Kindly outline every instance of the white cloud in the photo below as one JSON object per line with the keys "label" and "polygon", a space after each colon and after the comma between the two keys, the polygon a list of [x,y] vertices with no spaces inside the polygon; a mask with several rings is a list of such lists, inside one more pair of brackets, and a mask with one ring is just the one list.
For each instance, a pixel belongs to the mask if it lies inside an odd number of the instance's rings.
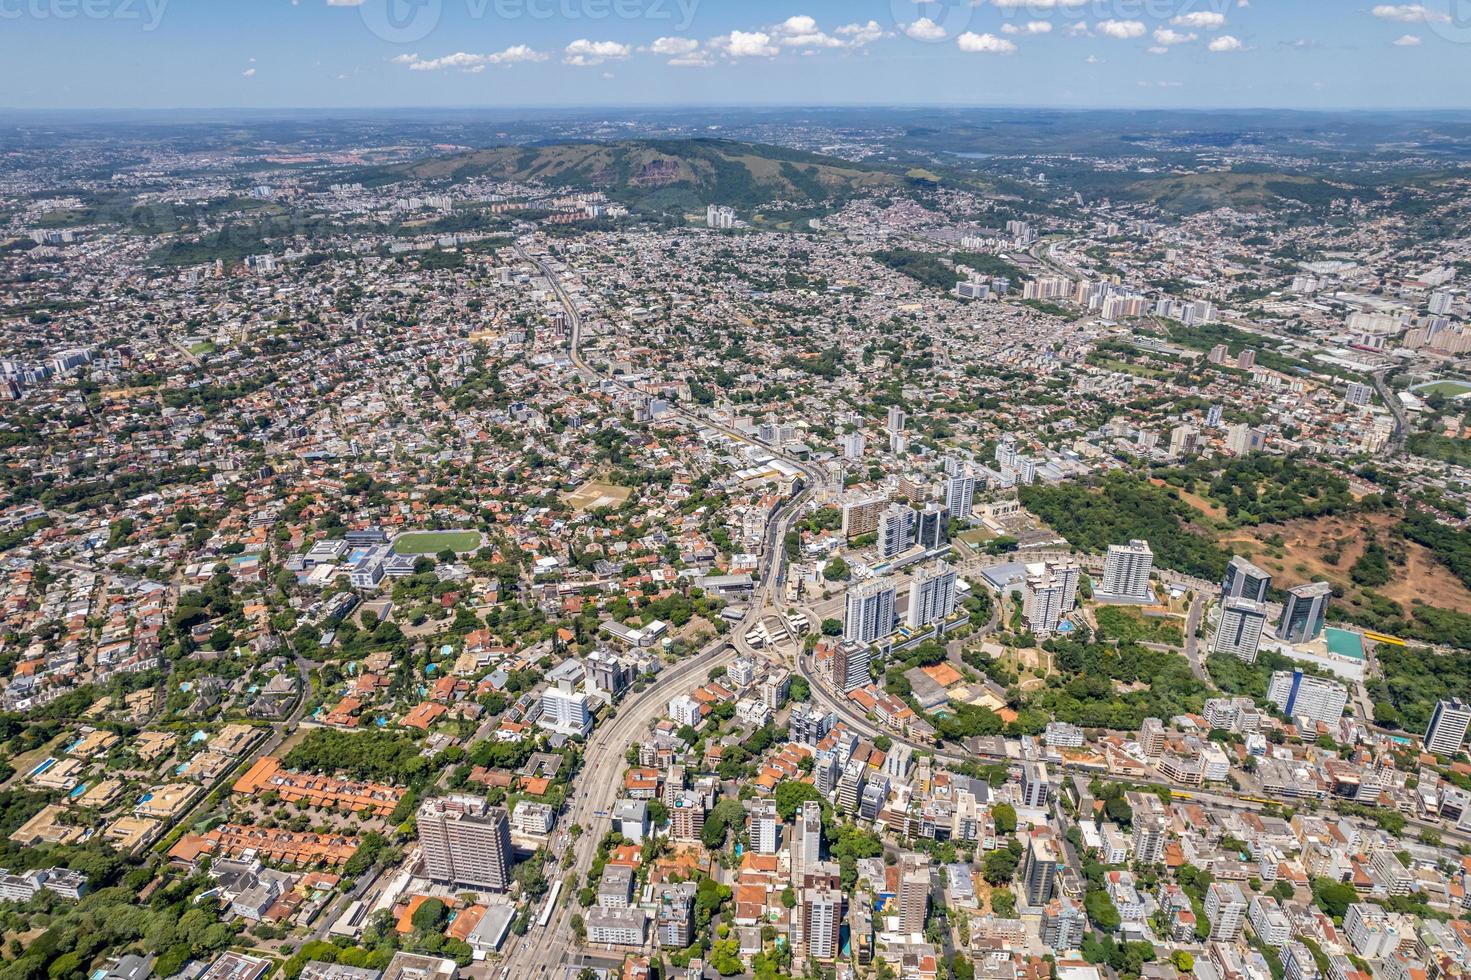
{"label": "white cloud", "polygon": [[1381,4],[1372,8],[1371,13],[1377,18],[1407,23],[1443,23],[1451,21],[1449,15],[1438,11],[1433,11],[1420,4]]}
{"label": "white cloud", "polygon": [[1169,28],[1158,28],[1153,33],[1153,37],[1158,45],[1165,46],[1194,42],[1199,37],[1194,33],[1181,33]]}
{"label": "white cloud", "polygon": [[1135,20],[1124,20],[1111,19],[1098,22],[1096,26],[1097,31],[1106,36],[1117,39],[1134,39],[1142,37],[1146,32],[1146,27],[1142,22]]}
{"label": "white cloud", "polygon": [[1241,50],[1243,46],[1241,41],[1232,35],[1223,35],[1210,41],[1208,48],[1211,52],[1229,52]]}
{"label": "white cloud", "polygon": [[328,7],[353,7],[360,6],[364,0],[327,0]]}
{"label": "white cloud", "polygon": [[1098,58],[1096,55],[1091,54],[1085,59],[1085,63],[1091,65],[1104,63],[1103,59]]}
{"label": "white cloud", "polygon": [[1081,21],[1071,25],[1067,28],[1065,33],[1069,36],[1076,36],[1087,35],[1090,33],[1088,25],[1086,21]]}
{"label": "white cloud", "polygon": [[1418,46],[1423,42],[1419,36],[1410,34],[1405,34],[1393,42],[1394,46],[1405,47],[1411,47]]}
{"label": "white cloud", "polygon": [[614,41],[593,41],[583,38],[569,43],[564,50],[563,63],[581,67],[599,65],[608,60],[621,60],[627,58],[631,52],[630,46]]}
{"label": "white cloud", "polygon": [[849,43],[854,46],[864,46],[885,37],[885,32],[878,22],[872,19],[865,23],[854,23],[837,28],[835,33],[848,39]]}
{"label": "white cloud", "polygon": [[1221,13],[1212,11],[1193,11],[1173,18],[1171,23],[1177,26],[1208,30],[1218,29],[1224,26],[1227,18]]}
{"label": "white cloud", "polygon": [[924,41],[936,41],[943,40],[947,35],[946,30],[928,17],[921,17],[903,28],[905,32],[911,38]]}
{"label": "white cloud", "polygon": [[248,78],[252,78],[257,74],[257,69],[251,66],[242,72],[243,77]]}
{"label": "white cloud", "polygon": [[1014,54],[1017,50],[1017,46],[1012,42],[989,33],[977,34],[973,32],[965,32],[958,37],[957,43],[960,50],[969,53],[1002,54]]}
{"label": "white cloud", "polygon": [[1088,0],[992,0],[995,6],[1004,9],[1015,9],[1022,8],[1039,11],[1060,8],[1075,8],[1087,5]]}
{"label": "white cloud", "polygon": [[1050,33],[1053,29],[1052,23],[1044,20],[1034,20],[1021,25],[1007,23],[1002,26],[1002,32],[1009,34],[1022,34],[1033,35]]}
{"label": "white cloud", "polygon": [[430,60],[420,60],[418,55],[402,55],[392,59],[394,63],[407,64],[412,71],[424,71],[455,70],[477,74],[483,72],[487,66],[547,61],[549,54],[535,50],[524,44],[518,44],[495,53],[485,54],[458,52]]}
{"label": "white cloud", "polygon": [[761,31],[749,32],[734,30],[728,35],[724,35],[711,41],[711,46],[732,58],[755,57],[772,57],[779,53],[779,48],[772,44],[771,35]]}
{"label": "white cloud", "polygon": [[699,42],[689,38],[673,37],[664,36],[658,38],[643,50],[656,55],[675,57],[687,56],[698,50],[700,46]]}
{"label": "white cloud", "polygon": [[1168,54],[1170,49],[1167,47],[1155,45],[1157,46],[1152,46],[1147,49],[1147,53],[1154,55],[1163,55]]}

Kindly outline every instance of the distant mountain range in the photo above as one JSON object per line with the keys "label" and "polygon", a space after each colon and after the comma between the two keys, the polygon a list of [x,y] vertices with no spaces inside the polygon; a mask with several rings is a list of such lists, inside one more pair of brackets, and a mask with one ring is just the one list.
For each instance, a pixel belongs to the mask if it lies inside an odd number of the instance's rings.
{"label": "distant mountain range", "polygon": [[708,202],[742,208],[760,207],[778,201],[807,205],[850,198],[864,191],[903,188],[910,180],[902,174],[874,166],[776,146],[711,139],[560,143],[479,150],[385,168],[385,178],[459,181],[481,177],[520,181],[541,180],[550,184],[604,191],[611,199],[648,211],[702,210]]}

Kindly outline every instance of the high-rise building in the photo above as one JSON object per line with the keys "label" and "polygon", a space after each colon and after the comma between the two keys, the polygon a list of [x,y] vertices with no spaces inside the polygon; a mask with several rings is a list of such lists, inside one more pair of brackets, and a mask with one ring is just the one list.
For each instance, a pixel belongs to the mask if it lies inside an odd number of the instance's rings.
{"label": "high-rise building", "polygon": [[1282,613],[1277,629],[1277,637],[1287,643],[1309,643],[1322,633],[1326,617],[1327,608],[1332,592],[1331,584],[1324,582],[1316,582],[1293,587],[1287,591]]}
{"label": "high-rise building", "polygon": [[1435,754],[1450,757],[1458,753],[1465,742],[1468,728],[1471,724],[1471,707],[1457,698],[1437,702],[1425,736],[1425,748]]}
{"label": "high-rise building", "polygon": [[555,686],[549,687],[543,692],[541,700],[541,713],[537,720],[539,726],[561,734],[585,737],[592,730],[593,722],[587,693],[574,689],[571,681],[563,679]]}
{"label": "high-rise building", "polygon": [[1242,556],[1234,556],[1228,564],[1222,584],[1221,599],[1244,598],[1261,604],[1267,601],[1272,576]]}
{"label": "high-rise building", "polygon": [[1146,814],[1134,821],[1134,857],[1136,862],[1146,865],[1158,864],[1164,862],[1164,851],[1167,840],[1167,831],[1164,818],[1158,814]]}
{"label": "high-rise building", "polygon": [[749,836],[752,850],[759,854],[775,854],[779,850],[781,822],[775,804],[770,801],[756,801],[752,806],[749,822]]}
{"label": "high-rise building", "polygon": [[668,949],[684,949],[690,945],[693,938],[694,916],[693,912],[696,887],[693,883],[664,885],[658,895],[655,917],[658,942],[660,947]]}
{"label": "high-rise building", "polygon": [[1153,561],[1153,555],[1147,541],[1135,539],[1127,545],[1111,545],[1106,556],[1103,582],[1100,590],[1100,597],[1140,601],[1152,598],[1153,594],[1149,582]]}
{"label": "high-rise building", "polygon": [[508,817],[504,808],[489,806],[484,798],[464,795],[428,799],[422,802],[417,813],[417,829],[426,876],[435,881],[446,882],[458,887],[504,892],[510,887],[513,862]]}
{"label": "high-rise building", "polygon": [[899,433],[904,431],[907,423],[907,416],[903,409],[896,405],[890,407],[888,411],[887,422],[887,428],[890,433]]}
{"label": "high-rise building", "polygon": [[876,548],[880,559],[892,558],[907,550],[915,541],[916,512],[911,508],[903,504],[896,503],[888,507],[880,516],[878,522]]}
{"label": "high-rise building", "polygon": [[895,620],[896,588],[892,578],[878,578],[849,588],[847,594],[843,638],[857,643],[868,644],[887,637],[893,632]]}
{"label": "high-rise building", "polygon": [[836,805],[839,810],[848,814],[856,813],[866,778],[867,764],[865,760],[855,756],[847,761],[837,784],[835,798]]}
{"label": "high-rise building", "polygon": [[794,881],[800,882],[805,874],[815,868],[821,860],[822,840],[823,833],[821,815],[821,805],[815,801],[809,800],[804,802],[796,817],[792,844],[791,867]]}
{"label": "high-rise building", "polygon": [[928,914],[931,889],[931,877],[929,865],[915,855],[907,855],[901,867],[897,900],[900,920],[899,932],[903,934],[923,933]]}
{"label": "high-rise building", "polygon": [[1288,718],[1306,717],[1315,722],[1335,722],[1342,718],[1348,699],[1348,689],[1343,685],[1325,678],[1307,675],[1300,669],[1290,671],[1276,671],[1272,676],[1267,694],[1268,700],[1275,703]]}
{"label": "high-rise building", "polygon": [[1209,888],[1205,903],[1206,918],[1210,925],[1210,939],[1231,942],[1240,936],[1247,916],[1248,905],[1239,887],[1233,882],[1215,882]]}
{"label": "high-rise building", "polygon": [[1046,806],[1050,791],[1049,775],[1046,765],[1040,762],[1027,762],[1022,765],[1021,789],[1022,806],[1032,809],[1040,809]]}
{"label": "high-rise building", "polygon": [[846,694],[871,682],[870,668],[871,654],[868,644],[849,640],[841,640],[834,646],[832,660],[832,680],[834,687]]}
{"label": "high-rise building", "polygon": [[917,571],[911,582],[907,615],[908,626],[921,628],[934,622],[944,620],[954,612],[956,606],[957,586],[956,571],[942,561],[937,561],[932,565]]}
{"label": "high-rise building", "polygon": [[857,461],[862,459],[866,446],[866,439],[861,430],[846,434],[843,438],[843,459],[850,461]]}
{"label": "high-rise building", "polygon": [[1042,943],[1056,952],[1064,952],[1080,948],[1086,932],[1086,917],[1083,907],[1073,899],[1057,898],[1049,902],[1042,914],[1041,933]]}
{"label": "high-rise building", "polygon": [[1164,725],[1160,718],[1148,717],[1142,722],[1139,738],[1140,748],[1145,757],[1151,759],[1158,758],[1163,752],[1166,740]]}
{"label": "high-rise building", "polygon": [[1029,840],[1020,871],[1025,904],[1032,908],[1043,908],[1051,901],[1059,863],[1058,854],[1054,841],[1047,836],[1031,836]]}
{"label": "high-rise building", "polygon": [[915,526],[915,543],[929,552],[945,547],[949,540],[949,512],[943,505],[936,503],[929,503],[917,515]]}
{"label": "high-rise building", "polygon": [[973,473],[967,471],[950,477],[945,484],[945,506],[952,516],[962,520],[970,516],[973,509],[976,479]]}
{"label": "high-rise building", "polygon": [[673,795],[672,806],[669,805],[671,834],[674,839],[680,841],[695,841],[700,839],[705,819],[705,798],[699,793],[680,789]]}
{"label": "high-rise building", "polygon": [[824,884],[816,887],[804,889],[801,908],[803,940],[810,958],[821,961],[831,961],[838,957],[840,950],[840,934],[843,917],[844,899],[842,892]]}
{"label": "high-rise building", "polygon": [[1232,598],[1223,604],[1218,625],[1212,643],[1213,652],[1230,653],[1243,662],[1250,664],[1256,661],[1267,618],[1267,609],[1262,603],[1242,598]]}
{"label": "high-rise building", "polygon": [[1023,596],[1023,613],[1032,632],[1044,638],[1056,631],[1062,620],[1075,607],[1080,568],[1071,558],[1059,561],[1028,565]]}

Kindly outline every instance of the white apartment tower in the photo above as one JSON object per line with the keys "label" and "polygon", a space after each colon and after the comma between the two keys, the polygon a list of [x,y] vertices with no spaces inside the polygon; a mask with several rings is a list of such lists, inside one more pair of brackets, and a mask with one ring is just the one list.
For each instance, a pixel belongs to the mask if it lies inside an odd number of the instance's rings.
{"label": "white apartment tower", "polygon": [[949,617],[956,608],[957,582],[955,570],[944,562],[938,561],[932,565],[917,572],[912,580],[906,621],[910,627],[921,628]]}
{"label": "white apartment tower", "polygon": [[843,639],[866,644],[885,638],[893,632],[895,620],[896,587],[892,579],[880,578],[851,587],[847,592]]}
{"label": "white apartment tower", "polygon": [[1104,576],[1100,593],[1108,597],[1141,601],[1153,598],[1149,582],[1154,557],[1146,540],[1133,540],[1127,545],[1113,545],[1109,547],[1105,563]]}

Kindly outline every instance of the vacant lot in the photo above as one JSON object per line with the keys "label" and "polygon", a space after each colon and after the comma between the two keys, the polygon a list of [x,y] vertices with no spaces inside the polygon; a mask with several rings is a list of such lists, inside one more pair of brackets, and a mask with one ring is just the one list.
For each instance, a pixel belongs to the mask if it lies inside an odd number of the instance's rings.
{"label": "vacant lot", "polygon": [[[1287,587],[1315,580],[1328,580],[1350,596],[1358,591],[1349,574],[1371,536],[1390,549],[1405,548],[1405,565],[1391,564],[1391,581],[1374,590],[1408,608],[1415,599],[1437,606],[1471,614],[1471,592],[1418,543],[1390,541],[1394,517],[1384,514],[1329,517],[1244,529],[1223,540],[1222,545],[1242,554],[1250,554],[1253,561],[1273,574],[1275,586]],[[1324,557],[1334,552],[1336,543],[1342,545],[1335,564]],[[1283,544],[1279,548],[1270,543],[1279,534]]]}
{"label": "vacant lot", "polygon": [[400,535],[393,540],[393,552],[402,555],[431,555],[447,549],[458,553],[466,553],[476,551],[481,545],[481,534],[476,531],[428,531],[424,532],[412,532]]}
{"label": "vacant lot", "polygon": [[602,508],[616,508],[622,506],[630,496],[633,490],[609,483],[594,481],[589,481],[564,496],[566,500],[574,509],[581,511],[594,510]]}

